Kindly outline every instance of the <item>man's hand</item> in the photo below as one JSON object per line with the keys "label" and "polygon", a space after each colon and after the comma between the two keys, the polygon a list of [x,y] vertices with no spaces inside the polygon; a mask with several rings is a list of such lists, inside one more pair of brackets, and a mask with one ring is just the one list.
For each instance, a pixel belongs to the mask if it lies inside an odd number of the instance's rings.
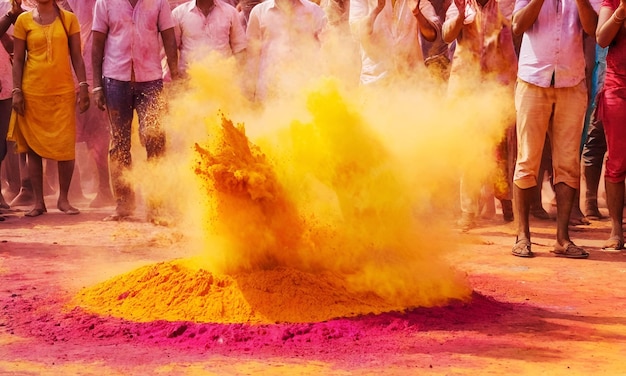
{"label": "man's hand", "polygon": [[99,109],[104,111],[106,107],[106,103],[103,91],[100,90],[92,92],[94,101]]}
{"label": "man's hand", "polygon": [[22,5],[22,0],[12,0],[11,3],[12,7],[11,12],[14,14],[22,13],[23,12]]}

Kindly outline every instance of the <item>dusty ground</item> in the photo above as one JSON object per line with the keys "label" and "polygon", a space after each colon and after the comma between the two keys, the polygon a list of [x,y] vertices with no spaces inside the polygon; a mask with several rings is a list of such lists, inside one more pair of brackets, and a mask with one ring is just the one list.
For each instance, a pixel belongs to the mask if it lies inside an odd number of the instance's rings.
{"label": "dusty ground", "polygon": [[112,223],[100,221],[110,210],[84,209],[80,216],[66,216],[53,209],[40,218],[24,218],[21,212],[13,212],[7,221],[0,223],[0,374],[5,375],[170,375],[221,375],[260,374],[317,375],[378,374],[488,375],[493,374],[626,375],[626,252],[608,253],[600,250],[601,243],[608,236],[609,224],[605,221],[575,228],[572,233],[575,242],[587,247],[591,254],[589,260],[569,260],[554,257],[548,252],[553,241],[554,222],[533,221],[535,259],[520,259],[510,255],[514,224],[501,224],[499,218],[481,223],[480,227],[451,240],[451,262],[467,274],[474,291],[471,302],[457,302],[441,308],[417,309],[407,313],[391,313],[312,324],[290,324],[259,326],[156,322],[140,324],[92,315],[65,305],[80,288],[149,263],[183,257],[181,235],[177,230],[139,222]]}

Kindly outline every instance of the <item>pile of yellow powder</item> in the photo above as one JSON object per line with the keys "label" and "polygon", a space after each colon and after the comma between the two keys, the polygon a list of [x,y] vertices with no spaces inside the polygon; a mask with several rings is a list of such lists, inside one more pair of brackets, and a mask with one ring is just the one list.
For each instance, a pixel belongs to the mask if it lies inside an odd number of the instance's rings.
{"label": "pile of yellow powder", "polygon": [[340,317],[345,317],[403,309],[389,304],[375,294],[349,291],[346,282],[341,276],[327,272],[313,274],[286,268],[279,268],[271,270],[261,270],[227,276],[213,274],[203,269],[194,267],[180,259],[146,266],[82,290],[72,303],[94,313],[113,316],[140,322],[159,320],[222,323],[248,323],[257,324],[285,322],[293,323],[318,322]]}

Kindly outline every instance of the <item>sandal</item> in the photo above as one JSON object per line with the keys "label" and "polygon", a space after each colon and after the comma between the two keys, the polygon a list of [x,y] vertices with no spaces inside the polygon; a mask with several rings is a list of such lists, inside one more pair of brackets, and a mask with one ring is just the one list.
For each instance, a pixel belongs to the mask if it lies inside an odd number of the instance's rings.
{"label": "sandal", "polygon": [[531,244],[530,240],[526,239],[522,239],[520,240],[516,238],[516,242],[512,249],[512,253],[514,256],[528,258],[534,257],[534,253],[531,250]]}
{"label": "sandal", "polygon": [[555,254],[555,256],[560,257],[581,259],[584,258],[588,258],[589,254],[582,248],[578,246],[571,242],[570,242],[563,246],[557,243],[554,248],[551,252]]}
{"label": "sandal", "polygon": [[602,247],[603,250],[608,251],[618,251],[624,248],[624,240],[617,236],[611,236],[604,244]]}

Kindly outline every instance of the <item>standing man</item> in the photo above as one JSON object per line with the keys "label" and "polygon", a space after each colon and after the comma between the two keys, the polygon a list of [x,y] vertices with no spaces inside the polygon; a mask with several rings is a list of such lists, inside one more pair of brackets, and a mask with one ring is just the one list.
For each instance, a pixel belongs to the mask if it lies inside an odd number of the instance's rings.
{"label": "standing man", "polygon": [[580,144],[588,98],[585,80],[585,62],[583,50],[583,32],[594,36],[598,17],[588,0],[517,0],[513,16],[512,31],[518,35],[523,34],[518,69],[518,78],[515,96],[515,105],[517,113],[517,137],[518,153],[514,177],[514,199],[517,203],[518,232],[512,254],[521,257],[532,257],[529,224],[529,208],[532,197],[532,188],[538,184],[537,177],[545,138],[548,131],[553,153],[554,184],[557,204],[557,219],[556,242],[552,251],[556,256],[572,258],[588,258],[588,253],[571,241],[568,231],[569,218],[580,182]]}
{"label": "standing man", "polygon": [[352,32],[356,39],[360,43],[362,64],[360,80],[362,84],[402,82],[420,72],[419,66],[424,67],[424,60],[421,49],[419,37],[420,32],[425,40],[432,42],[436,40],[440,33],[441,22],[433,6],[429,0],[420,0],[415,7],[411,7],[414,2],[408,0],[350,0],[349,21]]}
{"label": "standing man", "polygon": [[247,57],[248,95],[261,102],[266,100],[284,96],[292,95],[295,86],[317,74],[321,66],[320,57],[321,35],[327,24],[327,19],[322,9],[315,3],[308,0],[266,0],[252,8],[247,26],[248,48]]}
{"label": "standing man", "polygon": [[[501,8],[501,2],[496,0],[454,0],[448,7],[442,29],[443,41],[448,44],[456,42],[449,80],[448,89],[449,96],[453,98],[472,95],[476,87],[486,82],[496,84],[506,88],[513,96],[516,74],[517,57],[515,51],[509,19]],[[515,127],[512,102],[509,106],[503,106],[502,111],[506,111],[511,107],[510,122],[504,125],[503,137],[497,148],[497,171],[490,184],[494,187],[495,196],[502,204],[503,219],[508,222],[513,221],[514,217],[510,190],[515,154]],[[474,226],[475,217],[479,212],[480,187],[484,182],[462,173],[460,190],[462,214],[460,222],[461,228],[465,231]]]}
{"label": "standing man", "polygon": [[123,174],[131,168],[131,126],[134,110],[138,114],[140,142],[146,148],[148,160],[158,158],[164,153],[165,143],[165,136],[160,124],[160,116],[164,106],[162,95],[163,86],[160,36],[165,50],[168,65],[172,79],[178,79],[177,52],[173,18],[168,0],[96,0],[93,22],[93,48],[92,52],[93,74],[93,92],[94,101],[101,110],[107,109],[111,127],[110,165],[112,186],[117,203],[116,212],[104,220],[120,220],[133,214],[135,207],[135,193]]}
{"label": "standing man", "polygon": [[240,63],[247,44],[246,34],[236,9],[229,4],[221,0],[191,0],[176,7],[172,12],[176,25],[176,39],[179,52],[179,68],[181,75],[185,75],[190,63],[201,59],[214,50],[226,58],[235,56]]}

